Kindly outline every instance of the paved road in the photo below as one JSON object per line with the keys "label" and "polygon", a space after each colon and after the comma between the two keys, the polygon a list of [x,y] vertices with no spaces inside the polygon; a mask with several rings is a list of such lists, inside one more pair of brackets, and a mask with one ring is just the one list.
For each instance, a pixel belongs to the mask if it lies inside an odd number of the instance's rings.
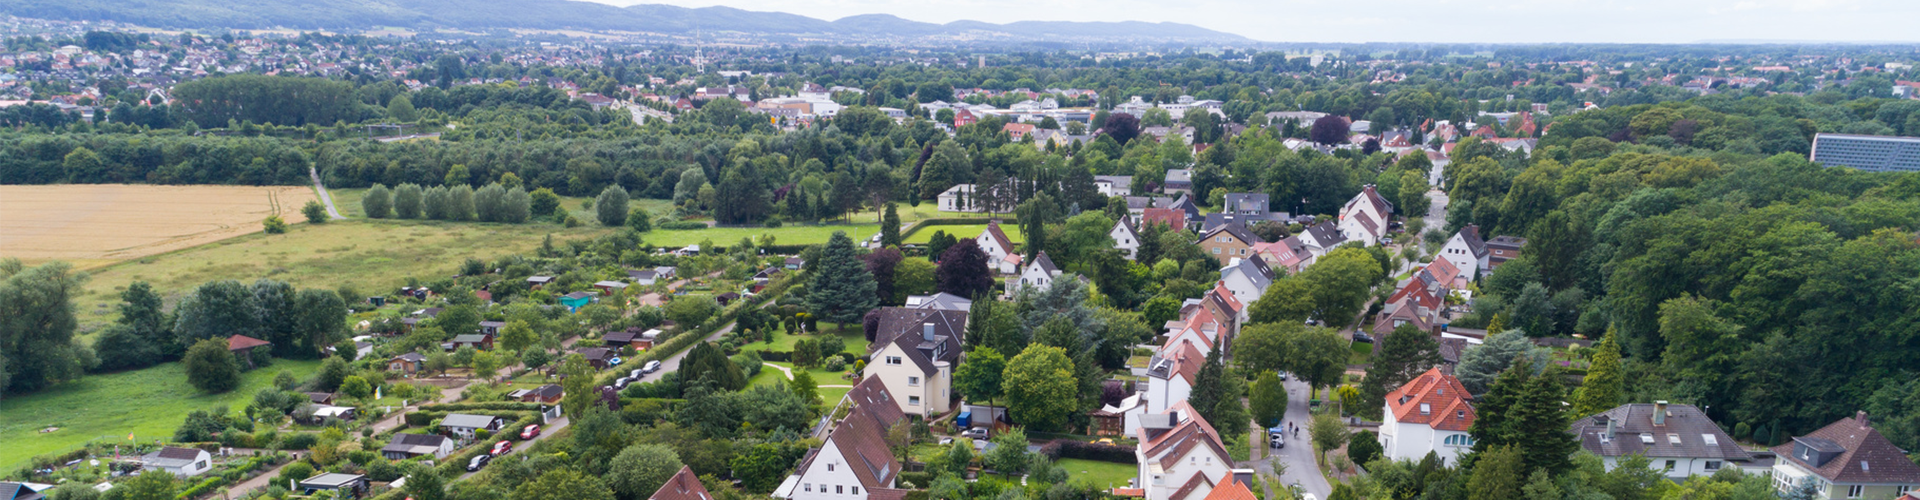
{"label": "paved road", "polygon": [[310,166],[310,175],[320,198],[323,202],[331,219],[346,219],[336,208],[328,192],[322,183],[317,173],[317,168]]}
{"label": "paved road", "polygon": [[[513,448],[506,453],[494,458],[494,460],[501,460],[531,446],[536,442],[547,439],[568,426],[571,422],[565,416],[542,425],[542,434],[529,441],[516,441]],[[463,473],[455,480],[466,480],[478,472]],[[476,446],[493,446],[489,443],[477,443]],[[517,428],[511,432],[520,432]]]}
{"label": "paved road", "polygon": [[[1283,425],[1290,423],[1302,427],[1299,439],[1289,435],[1284,449],[1266,449],[1267,456],[1259,460],[1252,461],[1251,466],[1264,474],[1274,474],[1274,461],[1285,464],[1286,471],[1280,475],[1280,485],[1269,484],[1270,489],[1288,485],[1299,485],[1306,492],[1315,494],[1318,498],[1325,499],[1330,495],[1331,487],[1319,470],[1312,453],[1312,447],[1305,428],[1309,420],[1307,385],[1296,378],[1285,382],[1289,395],[1289,405]],[[1263,446],[1267,439],[1259,435],[1257,440],[1251,443],[1255,446]]]}
{"label": "paved road", "polygon": [[[637,382],[649,382],[658,381],[664,374],[677,370],[681,361],[692,349],[687,348],[661,361],[661,368],[652,373],[646,374]],[[735,328],[736,324],[731,322],[716,330],[702,341],[713,341],[730,332]],[[762,303],[761,308],[765,308],[770,306],[774,303],[773,299]]]}

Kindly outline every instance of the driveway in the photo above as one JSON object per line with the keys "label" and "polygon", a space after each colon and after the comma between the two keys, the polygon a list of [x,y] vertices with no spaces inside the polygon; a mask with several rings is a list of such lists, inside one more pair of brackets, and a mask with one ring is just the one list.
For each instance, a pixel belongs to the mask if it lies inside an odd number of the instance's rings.
{"label": "driveway", "polygon": [[[665,374],[676,370],[685,356],[691,351],[690,347],[670,356],[667,360],[662,360],[660,369],[652,373],[646,374],[637,382],[652,382],[657,381]],[[735,329],[736,323],[731,322],[714,331],[702,341],[714,341]],[[760,305],[763,309],[772,305],[775,301],[769,300]]]}
{"label": "driveway", "polygon": [[[1277,462],[1285,465],[1286,471],[1280,475],[1279,485],[1268,483],[1270,489],[1286,485],[1297,485],[1321,499],[1329,498],[1331,488],[1315,462],[1306,427],[1310,417],[1308,409],[1308,386],[1295,378],[1284,383],[1289,395],[1288,411],[1282,425],[1290,423],[1301,427],[1298,438],[1288,435],[1284,449],[1264,448],[1265,457],[1251,462],[1249,466],[1264,474],[1274,474],[1273,464]],[[1263,436],[1257,436],[1257,440],[1250,442],[1254,446],[1265,446],[1266,440]]]}
{"label": "driveway", "polygon": [[[515,443],[513,448],[507,452],[493,459],[499,460],[520,452],[524,449],[532,447],[535,442],[547,439],[570,425],[569,418],[562,417],[542,425],[542,430],[540,435],[531,440]],[[456,481],[466,480],[478,472],[466,472],[458,477]],[[487,443],[476,443],[475,446],[492,446]]]}

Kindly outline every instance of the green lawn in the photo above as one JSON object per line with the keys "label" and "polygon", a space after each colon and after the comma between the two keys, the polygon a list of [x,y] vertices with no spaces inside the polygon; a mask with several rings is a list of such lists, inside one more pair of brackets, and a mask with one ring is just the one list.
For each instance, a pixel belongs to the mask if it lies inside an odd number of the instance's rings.
{"label": "green lawn", "polygon": [[1077,459],[1063,459],[1056,461],[1056,465],[1067,471],[1074,482],[1103,488],[1126,487],[1129,479],[1137,477],[1138,468],[1134,465],[1120,463]]}
{"label": "green lawn", "polygon": [[1350,346],[1351,353],[1349,361],[1349,364],[1369,364],[1374,344],[1371,343],[1356,342],[1352,342]]}
{"label": "green lawn", "polygon": [[[771,343],[757,342],[742,346],[742,350],[755,351],[769,351],[790,352],[797,341],[804,339],[818,339],[825,335],[835,333],[834,329],[823,327],[828,332],[809,335],[790,335],[783,331],[773,333],[773,339]],[[862,330],[852,330],[847,333],[839,334],[846,347],[846,351],[858,354],[865,354],[867,343]]]}
{"label": "green lawn", "polygon": [[855,224],[801,225],[788,225],[778,228],[752,227],[720,227],[697,230],[668,230],[656,229],[641,236],[648,245],[667,247],[681,247],[711,240],[714,245],[730,247],[739,242],[742,237],[755,238],[764,234],[774,235],[776,245],[809,245],[826,243],[835,231],[844,231],[857,242],[879,233],[879,225],[871,223]]}
{"label": "green lawn", "polygon": [[[985,224],[974,224],[972,225],[945,225],[924,227],[904,239],[904,243],[911,244],[925,244],[929,242],[933,234],[937,231],[944,231],[948,234],[964,239],[971,239],[977,237],[989,227]],[[1008,225],[1002,225],[1002,229],[1011,241],[1017,244],[1024,242],[1024,237],[1018,230],[1018,226]]]}
{"label": "green lawn", "polygon": [[[9,397],[0,401],[0,443],[0,469],[12,470],[23,465],[33,456],[73,449],[89,441],[100,440],[111,443],[125,443],[129,432],[140,442],[168,439],[190,411],[223,404],[236,411],[247,405],[257,390],[270,386],[275,374],[286,369],[302,380],[318,370],[320,361],[275,360],[272,366],[246,373],[241,388],[219,395],[202,394],[187,383],[184,371],[179,363],[168,363],[144,369],[110,374],[92,375],[36,393]],[[50,427],[59,427],[58,431],[46,433],[39,432]]]}

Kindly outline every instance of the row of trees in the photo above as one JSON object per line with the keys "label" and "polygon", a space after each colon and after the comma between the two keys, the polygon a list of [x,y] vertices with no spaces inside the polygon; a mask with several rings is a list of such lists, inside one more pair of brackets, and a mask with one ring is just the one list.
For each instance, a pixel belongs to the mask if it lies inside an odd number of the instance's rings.
{"label": "row of trees", "polygon": [[375,185],[364,194],[362,200],[362,210],[370,218],[428,219],[439,220],[524,223],[541,211],[550,214],[558,207],[559,197],[547,189],[531,194],[519,186],[505,187],[499,183],[493,183],[476,190],[463,184],[452,187],[436,186],[424,189],[415,184],[403,184],[390,191],[383,185]]}

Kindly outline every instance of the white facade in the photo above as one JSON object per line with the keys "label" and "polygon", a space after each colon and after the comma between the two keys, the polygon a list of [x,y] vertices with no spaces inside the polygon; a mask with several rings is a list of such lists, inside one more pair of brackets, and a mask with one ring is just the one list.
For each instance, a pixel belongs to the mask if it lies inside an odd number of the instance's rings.
{"label": "white facade", "polygon": [[879,378],[898,404],[903,413],[931,418],[951,411],[951,368],[945,361],[934,361],[934,373],[925,373],[897,343],[890,343],[871,356],[865,371],[866,375]]}
{"label": "white facade", "polygon": [[1169,500],[1175,492],[1184,486],[1197,475],[1204,475],[1209,482],[1187,493],[1186,500],[1204,499],[1214,486],[1229,480],[1232,473],[1232,463],[1229,457],[1219,456],[1208,446],[1191,446],[1186,454],[1176,457],[1168,456],[1158,462],[1141,466],[1139,480],[1147,500]]}
{"label": "white facade", "polygon": [[190,477],[199,475],[210,470],[211,466],[211,456],[207,451],[195,448],[188,448],[166,447],[160,451],[144,456],[141,461],[145,467],[161,470],[182,477]]}
{"label": "white facade", "polygon": [[1177,373],[1167,378],[1149,377],[1148,390],[1145,394],[1146,409],[1147,413],[1161,413],[1166,411],[1174,405],[1188,400],[1192,390],[1192,383]]}
{"label": "white facade", "polygon": [[979,202],[973,199],[974,184],[957,184],[938,195],[938,210],[945,212],[966,212],[977,213],[985,211]]}
{"label": "white facade", "polygon": [[1378,438],[1386,457],[1393,460],[1408,459],[1416,462],[1422,459],[1431,451],[1448,464],[1456,464],[1460,455],[1469,451],[1474,441],[1466,431],[1436,430],[1424,424],[1398,422],[1392,411],[1386,411],[1384,421],[1379,430]]}
{"label": "white facade", "polygon": [[1373,219],[1374,227],[1369,229],[1361,220],[1359,216],[1343,216],[1337,227],[1340,232],[1350,241],[1360,241],[1366,246],[1374,246],[1378,244],[1380,235],[1374,231],[1378,230],[1384,232],[1384,222],[1378,219]]}
{"label": "white facade", "polygon": [[871,492],[862,487],[860,479],[851,467],[862,466],[849,461],[840,451],[840,447],[831,442],[831,435],[828,442],[823,444],[807,468],[799,474],[799,486],[792,491],[791,500],[865,500]]}
{"label": "white facade", "polygon": [[1011,274],[1019,272],[1019,258],[1017,254],[1011,254],[1008,248],[1012,247],[1011,242],[1005,242],[1007,246],[1002,246],[1002,242],[995,237],[993,229],[989,228],[976,237],[976,241],[988,258],[988,267],[1001,274]]}
{"label": "white facade", "polygon": [[1460,270],[1460,275],[1469,279],[1478,276],[1480,270],[1487,269],[1489,263],[1486,255],[1476,256],[1463,235],[1457,233],[1449,239],[1440,251],[1439,256],[1451,263]]}
{"label": "white facade", "polygon": [[1125,219],[1116,223],[1115,227],[1110,231],[1109,236],[1115,241],[1115,248],[1123,251],[1127,260],[1134,260],[1141,245],[1138,234],[1129,227]]}
{"label": "white facade", "polygon": [[1032,287],[1043,289],[1051,287],[1054,279],[1060,275],[1060,271],[1046,269],[1040,265],[1041,260],[1037,258],[1035,262],[1024,266],[1019,277],[1018,284],[1011,288],[1017,290],[1018,287]]}
{"label": "white facade", "polygon": [[1221,270],[1220,283],[1238,300],[1244,304],[1250,304],[1260,299],[1271,280],[1266,279],[1262,276],[1252,276],[1248,274],[1258,272],[1250,266],[1241,266],[1237,257],[1232,262]]}

